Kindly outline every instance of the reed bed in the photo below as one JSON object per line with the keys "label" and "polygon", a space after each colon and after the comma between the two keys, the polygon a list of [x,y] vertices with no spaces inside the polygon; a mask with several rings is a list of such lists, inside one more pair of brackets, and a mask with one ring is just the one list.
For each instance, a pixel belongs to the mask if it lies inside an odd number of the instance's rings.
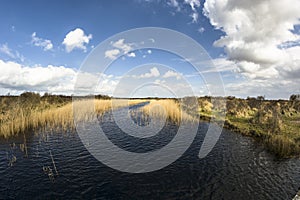
{"label": "reed bed", "polygon": [[189,122],[194,122],[196,121],[196,117],[190,115],[185,112],[180,105],[180,103],[170,99],[165,99],[167,100],[150,100],[150,103],[142,108],[143,113],[149,116],[154,118],[158,118],[170,120],[176,123],[176,124],[180,124],[182,121]]}
{"label": "reed bed", "polygon": [[69,123],[71,118],[72,112],[69,111],[72,109],[71,104],[68,104],[61,107],[56,108],[52,108],[44,110],[35,109],[33,110],[29,110],[18,105],[14,110],[7,114],[7,119],[1,122],[0,132],[2,136],[7,137],[13,135],[19,134],[31,129],[35,130],[39,128],[53,127],[58,124],[62,127],[66,127]]}
{"label": "reed bed", "polygon": [[[39,131],[52,130],[61,130],[65,131],[69,130],[73,130],[75,126],[74,123],[74,115],[76,118],[75,120],[88,120],[93,119],[100,116],[105,112],[111,109],[112,107],[117,108],[130,105],[140,103],[136,100],[132,101],[128,100],[97,100],[99,99],[93,100],[84,99],[82,100],[77,100],[72,103],[70,102],[66,104],[59,107],[54,106],[50,108],[46,109],[37,108],[33,109],[29,109],[21,106],[22,105],[17,105],[12,109],[8,112],[1,116],[0,121],[0,136],[7,137],[23,133],[29,130]],[[75,114],[73,108],[77,109]]]}

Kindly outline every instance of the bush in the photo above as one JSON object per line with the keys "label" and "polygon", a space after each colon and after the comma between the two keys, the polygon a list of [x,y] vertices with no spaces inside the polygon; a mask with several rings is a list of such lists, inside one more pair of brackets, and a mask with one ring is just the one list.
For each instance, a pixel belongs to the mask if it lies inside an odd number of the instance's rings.
{"label": "bush", "polygon": [[25,107],[33,108],[34,107],[39,104],[40,104],[41,98],[40,94],[39,93],[29,92],[25,92],[20,95],[20,103]]}

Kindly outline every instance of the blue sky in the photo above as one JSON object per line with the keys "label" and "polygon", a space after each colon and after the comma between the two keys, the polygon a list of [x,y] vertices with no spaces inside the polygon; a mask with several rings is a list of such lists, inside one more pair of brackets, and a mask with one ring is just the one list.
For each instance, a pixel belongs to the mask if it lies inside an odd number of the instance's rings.
{"label": "blue sky", "polygon": [[[81,28],[87,34],[92,34],[93,38],[86,47],[90,50],[92,45],[96,46],[102,41],[113,35],[126,30],[141,27],[148,27],[148,26],[169,28],[179,31],[188,35],[199,42],[212,56],[216,57],[222,50],[218,50],[212,49],[212,43],[223,33],[220,31],[213,31],[212,27],[209,23],[207,18],[202,17],[199,23],[191,23],[192,19],[189,15],[189,5],[185,5],[186,13],[177,13],[178,17],[172,14],[177,12],[166,4],[130,0],[120,3],[112,1],[91,1],[85,2],[76,0],[71,3],[67,1],[31,1],[32,3],[21,1],[3,1],[1,7],[1,17],[0,22],[3,29],[0,34],[1,44],[8,44],[11,49],[17,50],[23,54],[27,59],[25,64],[60,65],[62,64],[71,67],[78,67],[87,54],[83,54],[82,51],[74,51],[70,54],[66,53],[62,44],[61,44],[66,34],[76,28]],[[32,48],[31,41],[31,35],[35,32],[39,38],[50,39],[53,45],[53,51],[41,52],[39,48]],[[198,29],[203,26],[208,26],[207,32],[199,33]]]}
{"label": "blue sky", "polygon": [[[72,94],[78,71],[83,62],[98,45],[110,37],[121,32],[136,28],[147,27],[158,27],[171,29],[187,35],[203,46],[208,53],[222,77],[226,94],[242,97],[264,95],[268,98],[288,98],[290,94],[300,93],[299,83],[300,69],[300,15],[298,11],[300,4],[298,0],[288,0],[284,2],[278,2],[267,0],[256,1],[214,0],[160,0],[92,1],[10,1],[1,1],[0,12],[0,71],[0,94],[17,94],[26,91],[46,92],[68,94]],[[100,74],[105,83],[97,92],[108,94],[112,94],[121,77],[131,69],[139,65],[149,63],[159,63],[170,67],[175,80],[168,80],[171,88],[178,90],[178,94],[183,95],[184,88],[180,88],[180,81],[176,77],[175,72],[188,81],[196,95],[205,95],[209,93],[201,76],[196,76],[188,62],[188,58],[183,59],[174,54],[155,49],[144,49],[139,51],[127,52],[112,64],[109,70],[104,74]],[[164,76],[169,70],[160,69],[154,64],[139,75],[151,73],[151,69],[156,69],[160,72],[147,81],[164,84]],[[126,37],[119,46],[121,51],[127,44]]]}

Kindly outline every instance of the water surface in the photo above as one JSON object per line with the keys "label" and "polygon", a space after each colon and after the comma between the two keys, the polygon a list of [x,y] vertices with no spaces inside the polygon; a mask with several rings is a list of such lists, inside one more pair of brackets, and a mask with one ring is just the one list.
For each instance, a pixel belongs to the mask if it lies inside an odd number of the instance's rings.
{"label": "water surface", "polygon": [[[170,165],[158,171],[140,174],[133,174],[117,171],[106,166],[93,157],[82,144],[78,135],[74,132],[62,133],[58,132],[39,134],[28,133],[24,136],[0,140],[0,199],[90,199],[94,198],[101,199],[253,199],[257,200],[274,199],[292,199],[300,185],[300,159],[278,159],[266,151],[262,145],[250,138],[224,130],[217,144],[209,155],[203,159],[198,159],[198,154],[207,129],[209,124],[202,121],[199,126],[197,136],[192,144],[182,157]],[[101,123],[104,131],[109,139],[115,144],[127,151],[140,152],[154,151],[169,143],[178,129],[173,123],[168,123],[159,134],[148,139],[138,139],[124,134],[114,122],[112,117],[107,114]],[[51,151],[59,174],[53,183],[43,171],[43,166],[53,167],[49,151]],[[17,161],[10,163],[14,155]]]}

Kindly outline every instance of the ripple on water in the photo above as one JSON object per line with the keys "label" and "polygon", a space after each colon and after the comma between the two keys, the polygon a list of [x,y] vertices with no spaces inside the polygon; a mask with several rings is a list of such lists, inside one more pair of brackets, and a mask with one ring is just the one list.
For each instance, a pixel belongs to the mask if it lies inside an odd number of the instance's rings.
{"label": "ripple on water", "polygon": [[[26,137],[28,152],[27,158],[21,150],[20,146],[24,141],[23,137],[17,137],[6,140],[0,140],[0,199],[19,198],[58,199],[62,198],[77,199],[83,198],[112,199],[218,199],[290,199],[295,195],[300,184],[300,159],[289,159],[279,160],[264,150],[263,146],[249,138],[224,130],[217,144],[205,159],[198,159],[198,153],[208,126],[208,123],[201,123],[198,133],[192,145],[181,158],[165,168],[154,172],[142,174],[132,174],[116,171],[104,165],[95,159],[85,148],[76,133],[61,134],[61,133],[50,134],[46,136],[47,140],[41,139],[41,135],[27,134]],[[110,117],[108,122],[103,128],[110,139],[116,144],[127,150],[141,152],[151,151],[161,148],[174,137],[172,133],[178,129],[170,124],[162,130],[166,133],[149,139],[138,140],[124,135],[113,123]],[[48,150],[52,152],[59,174],[53,184],[42,170],[43,166],[53,166]],[[17,159],[13,166],[8,166],[7,155],[14,154]],[[12,150],[10,145],[14,142],[16,147]]]}

